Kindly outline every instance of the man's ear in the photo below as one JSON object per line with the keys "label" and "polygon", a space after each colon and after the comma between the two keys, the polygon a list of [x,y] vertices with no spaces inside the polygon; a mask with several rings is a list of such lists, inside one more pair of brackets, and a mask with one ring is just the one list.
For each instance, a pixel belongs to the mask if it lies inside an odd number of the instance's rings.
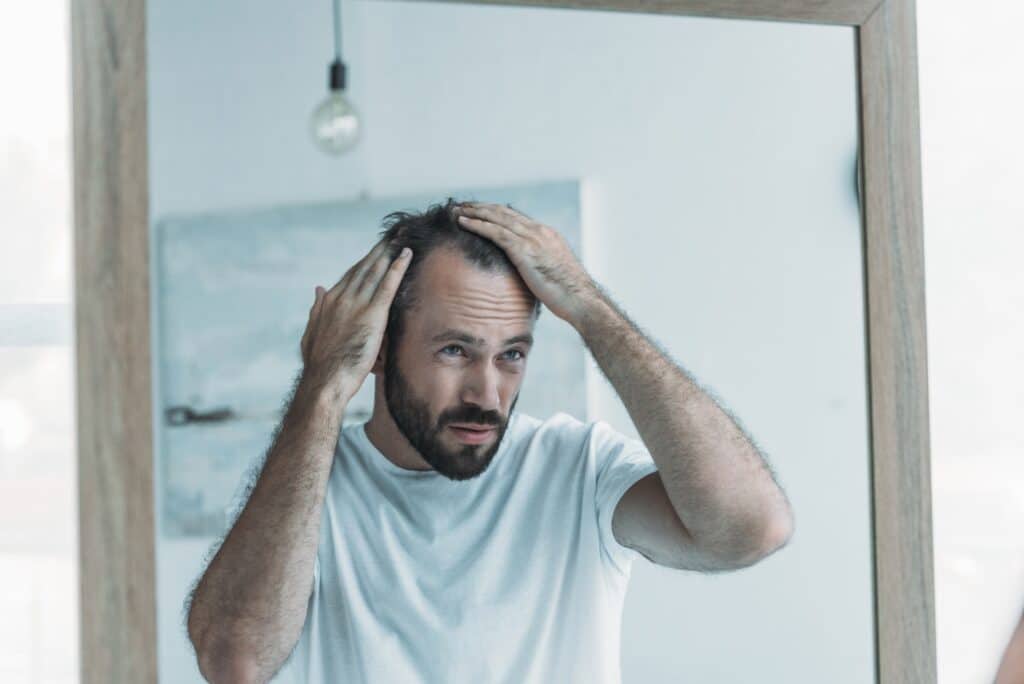
{"label": "man's ear", "polygon": [[370,372],[375,375],[379,375],[384,368],[384,361],[389,340],[387,332],[383,335],[380,349]]}

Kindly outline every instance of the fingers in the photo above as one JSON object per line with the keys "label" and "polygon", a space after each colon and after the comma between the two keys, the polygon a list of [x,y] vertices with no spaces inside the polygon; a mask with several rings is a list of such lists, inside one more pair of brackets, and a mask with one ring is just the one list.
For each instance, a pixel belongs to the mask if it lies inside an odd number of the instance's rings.
{"label": "fingers", "polygon": [[315,321],[319,321],[320,316],[323,306],[324,296],[327,292],[321,286],[317,286],[315,290],[316,291],[316,295],[313,307],[313,312],[312,316]]}
{"label": "fingers", "polygon": [[390,265],[373,294],[373,306],[390,307],[399,286],[412,260],[412,252],[407,246]]}
{"label": "fingers", "polygon": [[390,256],[390,250],[385,249],[378,254],[372,264],[365,268],[359,280],[352,280],[355,294],[368,297],[372,297],[385,273],[393,262]]}
{"label": "fingers", "polygon": [[456,207],[456,214],[488,221],[507,228],[518,234],[528,233],[534,221],[529,217],[507,206],[490,203],[481,203],[469,202]]}
{"label": "fingers", "polygon": [[463,215],[458,216],[458,222],[461,227],[469,231],[477,234],[490,240],[499,246],[507,253],[511,251],[514,245],[514,241],[520,237],[515,233],[508,229],[504,226],[488,221]]}
{"label": "fingers", "polygon": [[378,262],[382,257],[386,257],[388,242],[382,238],[374,246],[359,264],[357,271],[353,276],[352,281],[357,287],[360,287],[367,274]]}
{"label": "fingers", "polygon": [[307,325],[300,342],[300,353],[304,361],[309,358],[309,345],[315,330],[318,325],[320,314],[322,310],[322,304],[324,297],[324,290],[319,285],[315,289],[315,298],[310,310]]}
{"label": "fingers", "polygon": [[505,248],[511,246],[509,241],[518,238],[527,238],[531,236],[531,226],[526,223],[524,218],[508,210],[504,211],[495,205],[463,205],[456,213],[458,224],[463,227],[490,239]]}
{"label": "fingers", "polygon": [[382,238],[364,257],[350,268],[338,282],[326,294],[333,299],[341,292],[345,290],[350,283],[360,284],[367,268],[373,264],[387,245],[386,241]]}

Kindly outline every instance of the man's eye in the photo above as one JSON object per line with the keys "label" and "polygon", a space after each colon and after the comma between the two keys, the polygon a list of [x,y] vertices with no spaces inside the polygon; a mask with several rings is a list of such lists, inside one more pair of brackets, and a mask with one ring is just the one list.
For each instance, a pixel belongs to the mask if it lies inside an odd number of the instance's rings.
{"label": "man's eye", "polygon": [[518,354],[518,357],[511,358],[511,360],[516,361],[524,359],[525,355],[519,350],[514,349],[509,351],[505,354]]}
{"label": "man's eye", "polygon": [[446,350],[453,349],[461,351],[462,350],[461,346],[452,344],[445,347],[440,351],[445,352]]}

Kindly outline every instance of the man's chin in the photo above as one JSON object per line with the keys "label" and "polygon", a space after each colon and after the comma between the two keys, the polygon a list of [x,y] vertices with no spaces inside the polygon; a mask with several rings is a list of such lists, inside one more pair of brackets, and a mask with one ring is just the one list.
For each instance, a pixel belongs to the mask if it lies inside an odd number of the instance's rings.
{"label": "man's chin", "polygon": [[445,454],[445,462],[441,464],[433,464],[434,469],[451,480],[464,480],[473,478],[485,472],[492,462],[496,449],[492,452],[492,443],[487,443],[474,446],[458,443],[456,439],[456,447],[455,452],[449,451]]}

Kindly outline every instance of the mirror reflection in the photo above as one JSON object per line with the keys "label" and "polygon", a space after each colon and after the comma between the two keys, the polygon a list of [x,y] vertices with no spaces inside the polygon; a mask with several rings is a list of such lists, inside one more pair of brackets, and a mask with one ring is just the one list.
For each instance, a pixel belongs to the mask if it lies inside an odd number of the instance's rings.
{"label": "mirror reflection", "polygon": [[147,8],[156,413],[159,668],[163,681],[598,682],[874,681],[870,493],[854,31],[841,27],[559,9],[350,0],[309,4],[154,2]]}

